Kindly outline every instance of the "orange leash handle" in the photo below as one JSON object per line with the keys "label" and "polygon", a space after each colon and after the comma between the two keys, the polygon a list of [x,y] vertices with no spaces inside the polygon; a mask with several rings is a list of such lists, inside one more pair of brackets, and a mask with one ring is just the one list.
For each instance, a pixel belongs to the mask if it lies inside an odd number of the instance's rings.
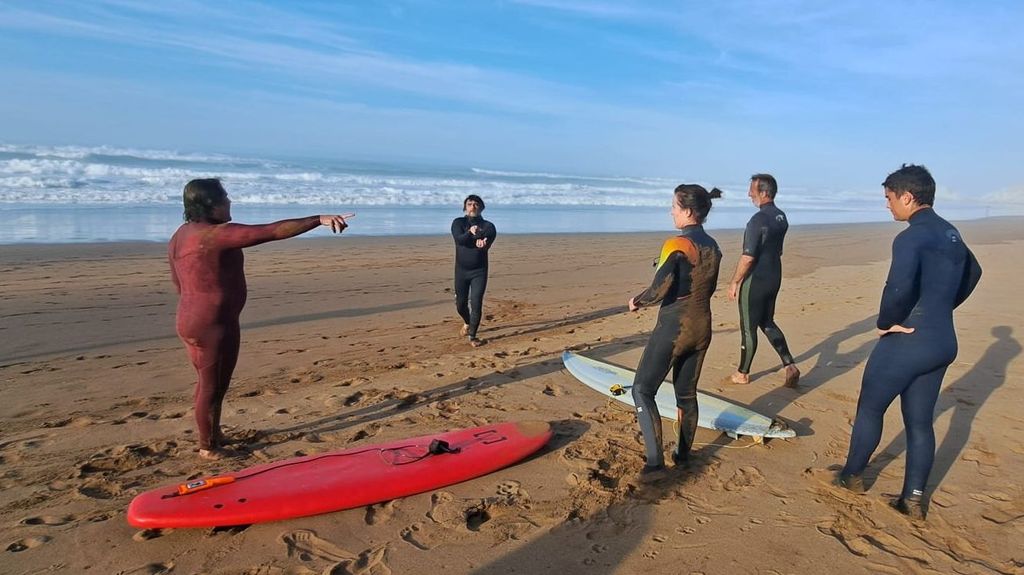
{"label": "orange leash handle", "polygon": [[232,476],[222,476],[205,479],[200,479],[178,485],[177,489],[178,495],[186,495],[221,485],[229,484],[234,482],[236,478]]}

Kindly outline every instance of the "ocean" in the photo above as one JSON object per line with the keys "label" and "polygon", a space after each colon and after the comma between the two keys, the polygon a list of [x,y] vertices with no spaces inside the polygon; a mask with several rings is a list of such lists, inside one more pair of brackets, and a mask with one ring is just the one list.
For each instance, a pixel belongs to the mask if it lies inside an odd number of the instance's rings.
{"label": "ocean", "polygon": [[[673,232],[669,210],[672,189],[681,182],[709,184],[696,180],[619,176],[602,176],[493,170],[480,167],[440,167],[309,159],[282,159],[108,147],[0,145],[0,244],[135,241],[165,242],[182,222],[181,191],[187,180],[199,177],[220,177],[231,198],[234,222],[258,223],[322,213],[356,212],[346,235],[432,235],[449,233],[452,218],[460,216],[462,199],[470,193],[483,197],[487,205],[484,216],[493,222],[501,233]],[[782,186],[778,200],[793,225],[889,221],[880,189],[860,190],[802,189]],[[742,176],[734,182],[714,183],[727,193],[715,205],[705,226],[709,229],[742,228],[754,210],[746,195],[748,180]],[[969,219],[1007,214],[987,205],[944,200],[939,211],[949,219]]]}

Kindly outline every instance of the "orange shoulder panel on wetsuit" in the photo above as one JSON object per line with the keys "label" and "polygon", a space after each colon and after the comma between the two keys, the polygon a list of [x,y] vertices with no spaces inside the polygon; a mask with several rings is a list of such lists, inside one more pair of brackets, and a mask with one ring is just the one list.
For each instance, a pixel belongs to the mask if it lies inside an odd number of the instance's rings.
{"label": "orange shoulder panel on wetsuit", "polygon": [[661,267],[672,253],[678,251],[682,252],[691,265],[696,265],[699,257],[696,245],[689,238],[677,236],[669,239],[664,243],[657,267]]}

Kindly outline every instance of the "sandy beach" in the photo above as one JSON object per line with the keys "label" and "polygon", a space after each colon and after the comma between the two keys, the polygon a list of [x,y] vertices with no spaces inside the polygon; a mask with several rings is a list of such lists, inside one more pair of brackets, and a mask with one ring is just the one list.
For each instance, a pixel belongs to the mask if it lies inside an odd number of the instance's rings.
{"label": "sandy beach", "polygon": [[[787,239],[784,282],[776,316],[803,373],[798,390],[783,387],[778,358],[762,337],[749,386],[725,384],[738,358],[738,314],[725,289],[740,252],[741,230],[711,231],[726,255],[713,305],[715,333],[699,387],[788,422],[799,437],[760,444],[699,430],[695,467],[652,486],[637,484],[642,449],[633,412],[585,388],[563,369],[559,355],[567,349],[633,369],[658,311],[626,312],[626,301],[647,286],[664,234],[501,235],[493,250],[480,349],[467,346],[453,307],[451,237],[331,237],[284,241],[245,250],[250,299],[242,316],[242,354],[225,405],[224,424],[239,457],[213,462],[198,459],[192,411],[194,373],[174,332],[175,297],[162,243],[0,246],[0,501],[3,573],[204,574],[570,573],[1024,573],[1024,413],[1019,408],[1024,392],[1024,315],[1016,256],[1024,247],[1024,218],[994,218],[957,224],[985,270],[979,289],[955,314],[961,351],[945,377],[936,413],[937,457],[930,483],[935,488],[928,522],[918,525],[887,508],[888,497],[901,489],[905,445],[898,406],[889,409],[881,445],[867,473],[871,489],[863,496],[837,490],[828,483],[845,458],[864,363],[875,342],[874,321],[898,223],[793,227]],[[125,510],[134,496],[151,488],[297,456],[508,420],[550,421],[556,434],[545,449],[515,466],[447,488],[369,507],[273,523],[222,529],[137,530],[125,522]]]}

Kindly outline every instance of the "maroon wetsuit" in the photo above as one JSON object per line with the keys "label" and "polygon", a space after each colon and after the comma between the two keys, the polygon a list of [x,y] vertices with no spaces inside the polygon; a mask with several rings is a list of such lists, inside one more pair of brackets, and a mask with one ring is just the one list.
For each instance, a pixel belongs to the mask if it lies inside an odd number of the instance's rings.
{"label": "maroon wetsuit", "polygon": [[218,224],[192,222],[182,225],[169,241],[168,250],[172,279],[180,295],[176,321],[177,333],[184,343],[198,376],[194,400],[200,449],[219,448],[221,406],[237,361],[240,341],[239,317],[246,301],[247,292],[242,248],[298,235],[320,226],[319,215],[305,218],[286,220],[264,225]]}

